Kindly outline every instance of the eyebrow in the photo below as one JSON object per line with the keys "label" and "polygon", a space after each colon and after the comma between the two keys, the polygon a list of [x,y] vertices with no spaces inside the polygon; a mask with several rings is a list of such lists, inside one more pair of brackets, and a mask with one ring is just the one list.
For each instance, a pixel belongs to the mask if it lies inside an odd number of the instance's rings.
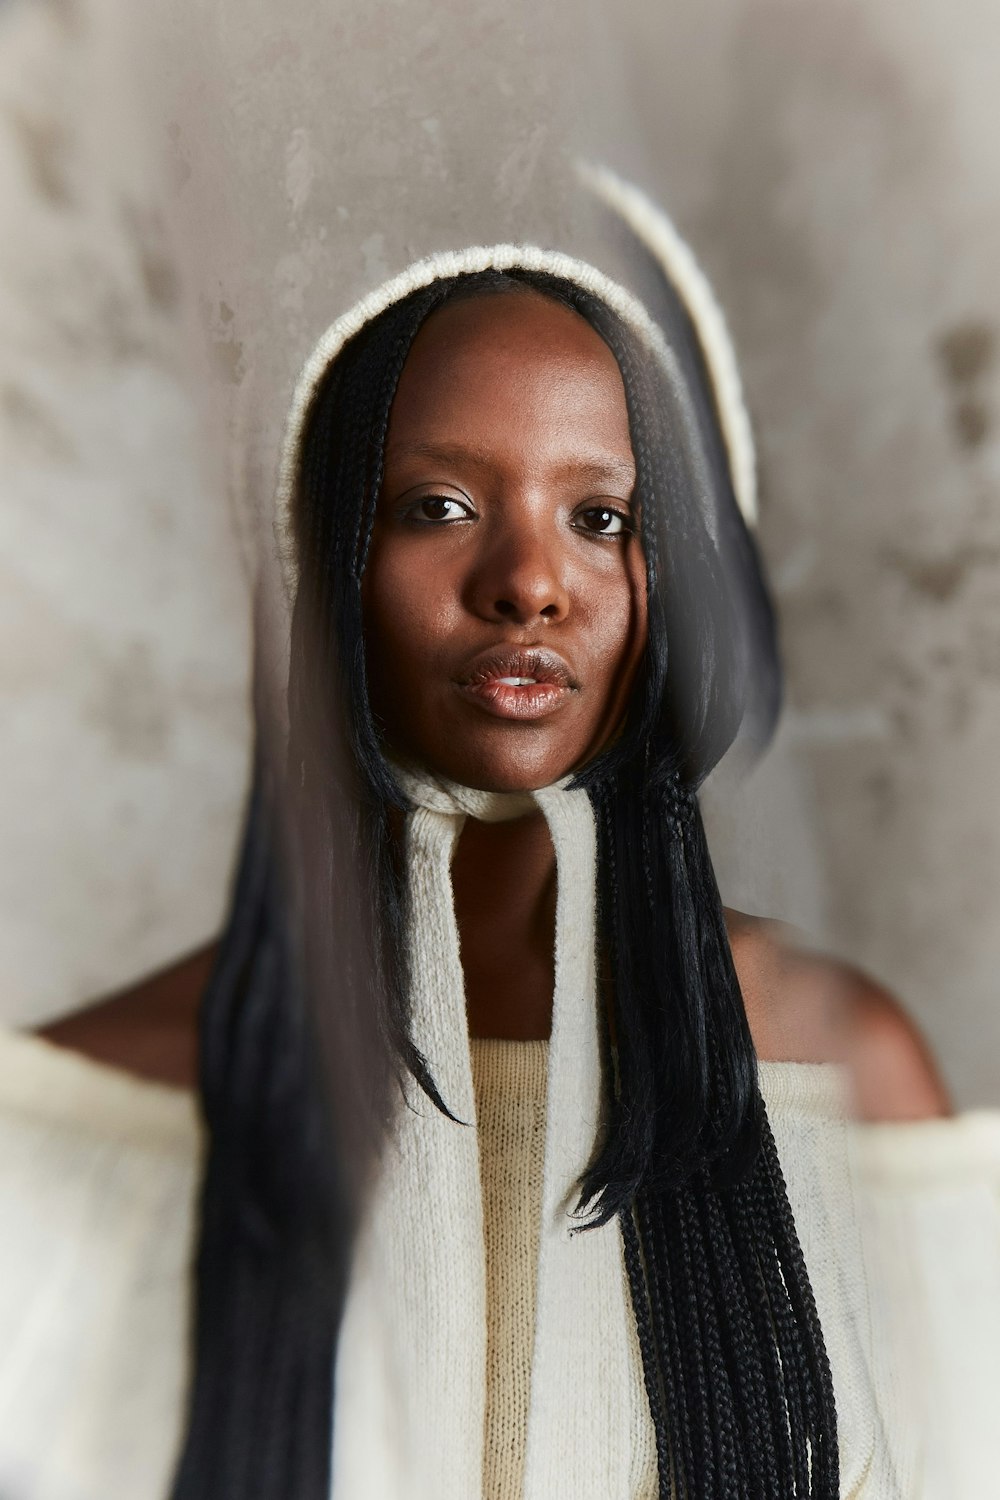
{"label": "eyebrow", "polygon": [[[392,458],[398,460],[421,458],[436,462],[464,464],[486,469],[497,468],[497,460],[487,449],[459,444],[415,441],[411,443],[393,444],[386,452],[386,459]],[[555,478],[578,479],[588,483],[599,483],[603,481],[618,481],[633,486],[636,478],[635,463],[615,456],[595,456],[569,460],[556,471]]]}

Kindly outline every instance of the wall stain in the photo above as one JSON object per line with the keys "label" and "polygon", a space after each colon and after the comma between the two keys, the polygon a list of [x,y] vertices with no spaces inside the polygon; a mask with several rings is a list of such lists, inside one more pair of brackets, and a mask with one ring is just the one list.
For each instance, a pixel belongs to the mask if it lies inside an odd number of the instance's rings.
{"label": "wall stain", "polygon": [[987,406],[983,401],[975,397],[968,397],[956,403],[953,412],[953,423],[959,443],[963,448],[973,450],[981,446],[989,437],[992,426],[992,420]]}
{"label": "wall stain", "polygon": [[107,659],[99,676],[99,686],[86,707],[86,717],[106,737],[115,751],[125,757],[146,762],[159,760],[167,752],[171,725],[169,714],[171,699],[157,673],[150,646],[144,641],[134,641],[113,658]]}
{"label": "wall stain", "polygon": [[224,300],[214,305],[203,297],[200,301],[201,312],[206,328],[210,359],[218,375],[228,384],[238,385],[246,374],[247,364],[243,342],[236,336],[234,309]]}
{"label": "wall stain", "polygon": [[54,420],[52,414],[35,395],[18,384],[8,382],[0,385],[0,415],[27,445],[48,460],[60,463],[69,463],[75,460],[75,449],[65,433]]}
{"label": "wall stain", "polygon": [[936,604],[945,604],[953,600],[965,584],[972,570],[980,566],[995,567],[1000,559],[1000,551],[994,547],[966,544],[946,554],[927,556],[896,549],[885,549],[882,554],[887,564],[901,575],[911,588]]}
{"label": "wall stain", "polygon": [[952,385],[961,388],[975,382],[988,373],[995,360],[996,342],[995,331],[987,321],[979,319],[969,319],[953,326],[942,333],[937,340],[937,354],[947,380]]}
{"label": "wall stain", "polygon": [[982,446],[990,435],[993,425],[989,407],[981,392],[982,382],[990,373],[996,358],[996,332],[985,319],[969,318],[943,331],[937,339],[936,352],[946,384],[953,397],[951,416],[954,431],[959,447],[971,452]]}
{"label": "wall stain", "polygon": [[242,342],[236,339],[226,340],[213,340],[210,347],[212,363],[219,376],[228,384],[237,385],[241,382],[246,367]]}
{"label": "wall stain", "polygon": [[8,117],[18,140],[32,181],[39,195],[54,207],[65,208],[72,204],[73,196],[70,188],[68,167],[69,137],[63,125],[53,119],[34,117],[19,111],[11,111]]}
{"label": "wall stain", "polygon": [[166,249],[164,229],[158,215],[125,199],[121,208],[123,221],[135,251],[143,287],[148,301],[156,312],[171,313],[178,305],[180,293],[179,277]]}

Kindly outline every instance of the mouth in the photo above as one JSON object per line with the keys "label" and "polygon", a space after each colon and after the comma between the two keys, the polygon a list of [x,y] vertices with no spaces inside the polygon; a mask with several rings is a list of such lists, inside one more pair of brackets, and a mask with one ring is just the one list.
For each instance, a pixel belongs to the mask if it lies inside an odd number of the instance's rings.
{"label": "mouth", "polygon": [[579,687],[562,657],[544,647],[492,649],[477,656],[456,685],[463,696],[495,717],[523,721],[538,720],[556,711]]}

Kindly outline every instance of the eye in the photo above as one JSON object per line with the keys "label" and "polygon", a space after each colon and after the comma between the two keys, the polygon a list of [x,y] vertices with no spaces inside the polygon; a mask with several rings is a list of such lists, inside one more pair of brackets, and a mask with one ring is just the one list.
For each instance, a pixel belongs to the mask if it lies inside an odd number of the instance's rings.
{"label": "eye", "polygon": [[616,536],[633,533],[634,529],[632,517],[624,512],[608,506],[591,506],[577,513],[574,519],[574,525],[592,535],[605,536]]}
{"label": "eye", "polygon": [[472,518],[474,514],[470,505],[450,496],[428,495],[417,500],[407,510],[407,518],[420,524],[433,524],[448,523]]}

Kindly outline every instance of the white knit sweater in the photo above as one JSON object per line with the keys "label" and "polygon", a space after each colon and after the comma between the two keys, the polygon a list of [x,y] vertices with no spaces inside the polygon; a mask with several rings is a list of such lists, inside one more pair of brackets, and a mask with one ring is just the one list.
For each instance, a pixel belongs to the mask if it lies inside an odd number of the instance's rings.
{"label": "white knit sweater", "polygon": [[[6,1500],[164,1500],[183,1421],[194,1193],[201,1149],[193,1100],[185,1094],[130,1079],[32,1038],[0,1032],[0,1495]],[[844,1500],[985,1500],[994,1493],[996,1403],[1000,1373],[1000,1115],[991,1112],[913,1126],[850,1126],[840,1113],[836,1070],[824,1066],[763,1064],[762,1085],[833,1363],[841,1427]],[[369,1452],[368,1483],[348,1500],[383,1500],[407,1493],[388,1394],[382,1414],[386,1424],[382,1450]],[[632,1359],[626,1407],[634,1489],[622,1488],[613,1500],[646,1500],[642,1432],[647,1419]],[[494,1359],[519,1307],[522,1326],[526,1302],[495,1312],[485,1347]],[[496,1202],[507,1160],[485,1172],[487,1213]],[[484,1127],[496,1138],[505,1104],[484,1102]],[[423,1365],[417,1349],[400,1379],[419,1382]],[[493,1429],[510,1425],[512,1410],[492,1414]],[[588,1402],[587,1390],[569,1389],[565,1400]],[[480,1055],[481,1098],[490,1093]],[[502,1463],[493,1459],[493,1482],[502,1483]],[[394,1372],[381,1370],[389,1393]]]}
{"label": "white knit sweater", "polygon": [[200,1151],[195,1101],[186,1093],[139,1081],[29,1036],[0,1032],[0,1495],[5,1500],[162,1500],[183,1424],[194,1203]]}
{"label": "white knit sweater", "polygon": [[[594,824],[587,795],[559,786],[513,800],[410,777],[407,858],[414,1038],[456,1120],[443,1116],[414,1086],[398,1115],[356,1246],[337,1358],[332,1500],[650,1500],[653,1490],[649,1426],[617,1223],[573,1234],[576,1188],[599,1133],[603,1091],[594,954]],[[182,1428],[198,1139],[193,1102],[184,1094],[128,1079],[29,1038],[7,1037],[0,1061],[0,1497],[15,1500],[163,1500]],[[991,1406],[1000,1391],[1000,1115],[872,1131],[852,1130],[843,1116],[839,1072],[828,1065],[762,1064],[760,1080],[830,1355],[838,1409],[843,1497],[894,1500],[983,1500],[993,1476]],[[548,821],[557,859],[555,989],[543,1095],[540,1072],[476,1097],[449,862],[465,817],[515,817],[537,804]]]}
{"label": "white knit sweater", "polygon": [[[839,1409],[843,1496],[969,1496],[989,1494],[991,1412],[1000,1393],[997,1212],[1000,1123],[994,1115],[911,1127],[850,1128],[842,1114],[836,1068],[763,1064],[762,1083],[830,1352]],[[547,1043],[477,1040],[471,1043],[483,1194],[487,1284],[487,1402],[483,1500],[521,1500],[535,1305],[535,1277],[544,1149]],[[638,1339],[631,1337],[628,1379],[629,1500],[655,1500],[658,1493],[654,1436],[645,1398]],[[959,1255],[949,1245],[956,1230],[967,1241]],[[968,1300],[973,1286],[988,1296]],[[904,1299],[888,1296],[901,1283]]]}

